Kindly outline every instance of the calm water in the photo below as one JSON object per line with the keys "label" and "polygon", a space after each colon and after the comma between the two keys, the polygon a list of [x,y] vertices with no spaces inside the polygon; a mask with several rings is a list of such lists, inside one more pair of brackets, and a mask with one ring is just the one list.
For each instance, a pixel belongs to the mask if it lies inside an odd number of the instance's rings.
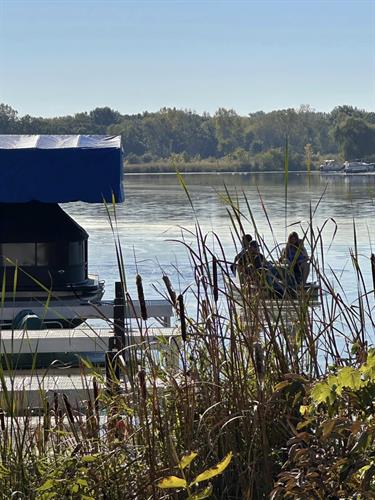
{"label": "calm water", "polygon": [[[158,294],[151,285],[160,283],[163,270],[169,274],[176,289],[183,289],[192,278],[186,251],[182,245],[169,240],[181,239],[181,228],[194,230],[193,214],[185,194],[174,175],[127,175],[125,179],[126,202],[117,208],[118,225],[126,261],[127,276],[130,290],[134,290],[136,269],[143,277],[147,298],[157,298]],[[326,220],[333,219],[327,225],[324,231],[326,245],[325,260],[336,272],[341,272],[341,281],[350,300],[354,300],[356,293],[356,282],[349,258],[349,249],[354,247],[353,219],[356,223],[358,247],[368,286],[372,289],[369,257],[375,246],[375,176],[331,176],[311,175],[310,183],[306,174],[289,174],[287,224],[300,223],[305,228],[309,219],[310,205],[314,209],[321,198],[314,219],[315,228],[322,227]],[[193,203],[200,222],[206,232],[215,231],[220,237],[229,257],[235,254],[226,207],[220,197],[226,185],[233,195],[245,193],[249,200],[259,231],[272,248],[272,241],[268,224],[259,199],[258,188],[268,212],[277,240],[282,244],[285,240],[284,185],[283,175],[276,173],[261,174],[194,174],[185,176]],[[114,285],[117,275],[115,248],[104,206],[75,203],[63,207],[90,233],[90,270],[106,280],[106,298],[112,298]],[[328,249],[335,227],[334,220],[338,228],[332,246]],[[254,228],[247,222],[246,231],[254,234]],[[175,266],[179,268],[181,274],[176,273]]]}

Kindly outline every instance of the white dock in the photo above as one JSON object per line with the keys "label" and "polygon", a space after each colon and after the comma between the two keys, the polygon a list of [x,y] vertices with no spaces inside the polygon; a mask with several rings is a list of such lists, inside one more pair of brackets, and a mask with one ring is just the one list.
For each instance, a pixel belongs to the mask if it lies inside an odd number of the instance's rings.
{"label": "white dock", "polygon": [[[85,319],[110,319],[114,317],[114,301],[102,301],[98,303],[82,302],[81,303],[76,300],[54,300],[48,303],[48,308],[43,302],[31,301],[20,302],[22,301],[7,302],[0,309],[0,321],[8,322],[12,322],[17,315],[23,311],[27,310],[31,311],[40,318],[47,319],[58,322],[59,320],[68,318],[71,320],[84,318]],[[148,317],[158,319],[163,326],[170,326],[170,319],[173,315],[173,309],[170,303],[165,300],[146,300],[145,304]],[[141,310],[139,300],[134,300],[125,305],[125,318],[134,319],[141,317]]]}
{"label": "white dock", "polygon": [[[17,408],[17,412],[22,413],[26,408],[33,409],[43,408],[46,401],[52,404],[55,392],[61,399],[62,393],[66,395],[73,406],[79,406],[93,395],[93,375],[82,375],[79,368],[57,368],[52,365],[50,368],[27,370],[3,371],[2,378],[6,386],[0,384],[0,407],[6,411],[10,407]],[[62,354],[70,353],[79,355],[99,353],[104,353],[109,350],[109,339],[114,335],[113,331],[106,329],[93,330],[86,328],[77,328],[72,330],[0,331],[0,354],[12,354],[13,358],[17,359],[17,355],[56,354],[56,359]],[[140,344],[147,341],[147,347],[157,351],[167,351],[167,365],[174,369],[178,369],[178,353],[177,348],[180,335],[178,329],[165,328],[151,328],[142,332],[134,331],[128,335],[128,345],[140,348]],[[96,368],[100,373],[104,376],[104,368]]]}
{"label": "white dock", "polygon": [[[113,338],[114,334],[113,330],[107,329],[98,329],[80,328],[78,327],[74,329],[61,329],[24,331],[22,330],[4,330],[0,332],[0,354],[26,354],[65,353],[89,353],[105,352],[109,350],[109,339]],[[134,331],[127,335],[128,341],[128,345],[136,345],[146,341],[151,344],[157,344],[161,338],[168,340],[177,334],[176,329],[164,327],[157,328],[153,327],[143,331],[142,336],[139,331]]]}

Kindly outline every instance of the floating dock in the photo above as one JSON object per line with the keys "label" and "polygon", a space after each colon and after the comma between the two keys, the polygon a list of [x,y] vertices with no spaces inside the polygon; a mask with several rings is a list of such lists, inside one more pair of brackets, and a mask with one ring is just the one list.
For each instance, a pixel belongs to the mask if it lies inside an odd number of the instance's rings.
{"label": "floating dock", "polygon": [[[114,331],[109,329],[90,329],[86,327],[69,330],[11,331],[1,331],[0,336],[0,350],[3,358],[11,354],[10,366],[2,372],[3,383],[0,388],[0,405],[6,412],[11,404],[19,413],[27,409],[42,409],[47,401],[51,403],[57,395],[65,394],[73,405],[79,407],[86,400],[93,396],[93,376],[87,369],[84,376],[79,368],[73,368],[68,365],[64,366],[61,361],[67,356],[75,356],[92,360],[100,363],[96,370],[105,380],[105,370],[103,366],[105,358],[105,354],[111,351],[111,340],[114,336]],[[159,352],[165,351],[167,365],[175,371],[178,367],[178,347],[179,333],[178,329],[167,327],[154,328],[145,328],[142,332],[134,331],[127,335],[127,348],[139,349],[142,343],[147,343],[147,347]],[[51,365],[42,369],[18,369],[17,360],[23,359],[27,355],[33,360],[40,356],[49,358]]]}

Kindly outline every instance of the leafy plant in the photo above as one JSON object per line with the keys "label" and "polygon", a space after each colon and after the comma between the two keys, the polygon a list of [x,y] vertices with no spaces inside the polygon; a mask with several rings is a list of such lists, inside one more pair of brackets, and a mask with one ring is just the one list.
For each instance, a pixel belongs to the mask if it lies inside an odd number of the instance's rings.
{"label": "leafy plant", "polygon": [[232,452],[229,452],[224,459],[214,466],[198,474],[193,480],[189,482],[186,475],[185,470],[197,456],[197,453],[192,452],[187,455],[183,456],[178,465],[181,473],[182,477],[172,476],[168,476],[160,481],[158,483],[158,487],[162,489],[182,489],[186,491],[188,500],[202,500],[212,495],[212,485],[209,485],[203,489],[195,492],[191,490],[200,483],[208,480],[223,473],[231,461],[232,457]]}

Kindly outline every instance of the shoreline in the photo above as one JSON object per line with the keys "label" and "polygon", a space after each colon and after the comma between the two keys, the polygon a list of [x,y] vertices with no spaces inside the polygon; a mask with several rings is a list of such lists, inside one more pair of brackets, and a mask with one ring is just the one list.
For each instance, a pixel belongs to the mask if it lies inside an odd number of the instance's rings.
{"label": "shoreline", "polygon": [[[127,176],[130,175],[176,175],[177,170],[180,174],[189,175],[223,175],[236,174],[240,175],[261,174],[278,174],[285,175],[284,169],[273,170],[247,169],[230,168],[217,169],[213,168],[206,169],[205,167],[199,168],[195,165],[190,169],[190,164],[186,164],[183,166],[177,166],[173,167],[169,165],[160,166],[156,165],[149,166],[149,164],[144,166],[141,164],[128,164],[124,163],[124,172]],[[342,172],[323,172],[314,169],[309,172],[306,169],[288,170],[288,175],[295,174],[315,175],[347,177],[368,176],[374,176],[375,172],[348,173]]]}
{"label": "shoreline", "polygon": [[[284,168],[279,169],[265,170],[248,166],[243,166],[235,163],[231,165],[227,163],[223,165],[218,164],[198,163],[174,164],[163,163],[131,164],[124,162],[124,170],[127,175],[132,174],[175,174],[177,169],[180,173],[187,174],[234,174],[273,173],[280,173],[284,174]],[[289,173],[308,173],[304,167],[299,169],[290,169]],[[318,173],[318,170],[313,170],[309,173]]]}
{"label": "shoreline", "polygon": [[[261,171],[230,171],[226,170],[220,171],[187,171],[179,170],[179,173],[186,175],[231,175],[236,174],[240,175],[261,174],[277,174],[284,175],[284,172],[279,170]],[[133,175],[176,175],[176,171],[146,171],[148,172],[140,171],[127,171],[125,165],[125,172],[126,176]],[[294,170],[289,172],[289,174],[307,174],[306,170]],[[321,174],[318,171],[314,171],[309,174],[312,175]]]}

